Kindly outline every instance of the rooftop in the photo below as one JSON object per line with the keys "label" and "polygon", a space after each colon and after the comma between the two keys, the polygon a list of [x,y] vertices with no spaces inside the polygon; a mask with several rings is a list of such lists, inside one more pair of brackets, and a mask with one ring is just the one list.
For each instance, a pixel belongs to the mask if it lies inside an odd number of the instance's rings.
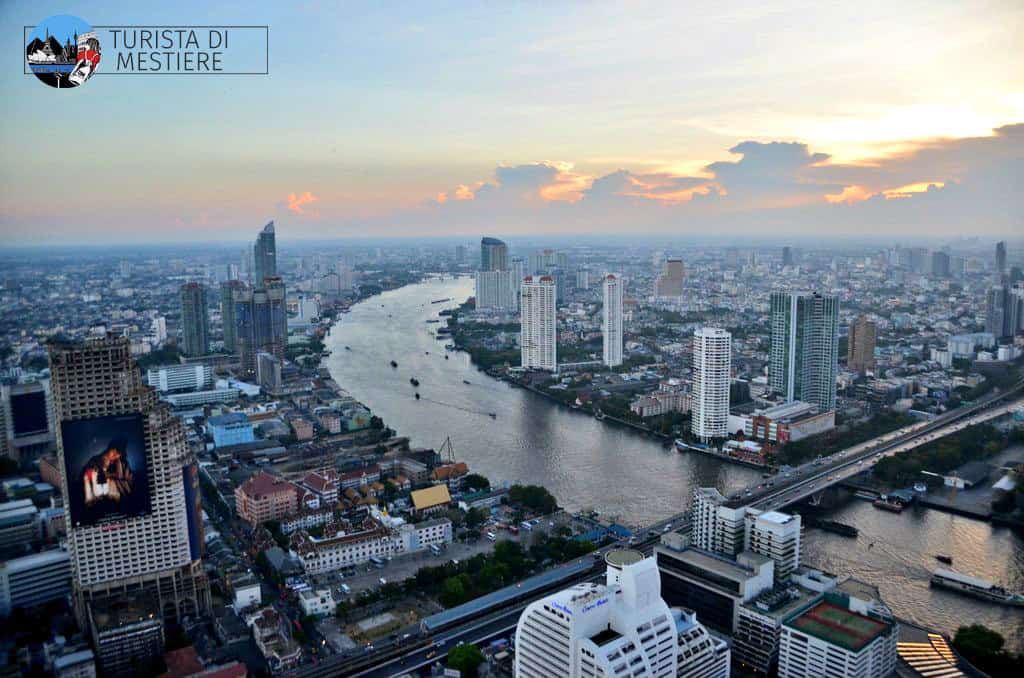
{"label": "rooftop", "polygon": [[856,652],[862,649],[876,638],[885,633],[889,628],[885,623],[851,611],[826,600],[823,600],[812,607],[787,620],[786,625],[846,650]]}
{"label": "rooftop", "polygon": [[420,510],[450,503],[451,499],[447,486],[442,484],[423,489],[414,491],[410,495],[416,509]]}
{"label": "rooftop", "polygon": [[258,497],[288,491],[293,491],[293,487],[292,483],[282,478],[261,471],[242,483],[239,489],[245,494],[252,497]]}

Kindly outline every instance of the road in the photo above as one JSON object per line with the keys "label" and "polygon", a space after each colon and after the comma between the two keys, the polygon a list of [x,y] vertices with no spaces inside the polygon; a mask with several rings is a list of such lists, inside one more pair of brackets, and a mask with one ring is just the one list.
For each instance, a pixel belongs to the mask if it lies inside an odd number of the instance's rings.
{"label": "road", "polygon": [[1004,405],[993,405],[991,400],[985,403],[978,403],[966,412],[956,411],[934,420],[907,427],[807,464],[793,470],[791,480],[776,480],[763,483],[759,492],[746,491],[734,497],[733,503],[763,510],[776,510],[807,498],[835,484],[843,482],[869,468],[883,458],[899,454],[975,425],[983,423],[1006,414],[1022,401],[1014,401]]}

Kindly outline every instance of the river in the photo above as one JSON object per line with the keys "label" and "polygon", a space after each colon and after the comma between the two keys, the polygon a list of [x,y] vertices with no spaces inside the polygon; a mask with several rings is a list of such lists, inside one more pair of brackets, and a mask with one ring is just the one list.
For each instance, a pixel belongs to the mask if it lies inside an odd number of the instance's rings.
{"label": "river", "polygon": [[[493,379],[474,368],[465,352],[447,352],[432,333],[439,325],[426,323],[446,308],[453,308],[474,293],[471,278],[428,281],[390,291],[357,305],[334,326],[326,344],[332,353],[324,362],[338,383],[415,446],[438,448],[450,436],[457,458],[495,482],[517,482],[543,485],[569,510],[596,509],[629,525],[645,525],[687,509],[694,487],[713,486],[726,493],[760,480],[759,472],[696,454],[681,454],[631,430],[559,406],[540,396]],[[805,530],[804,561],[811,566],[856,577],[879,586],[884,598],[898,616],[952,633],[960,623],[979,622],[1001,631],[1014,648],[1020,648],[1024,629],[1024,612],[928,588],[928,573],[937,565],[934,554],[952,555],[956,569],[1024,590],[1024,544],[1007,529],[931,510],[914,509],[895,516],[858,500],[834,512],[833,518],[859,527],[860,538],[849,539],[815,530]],[[418,389],[409,384],[411,377],[420,380]]]}

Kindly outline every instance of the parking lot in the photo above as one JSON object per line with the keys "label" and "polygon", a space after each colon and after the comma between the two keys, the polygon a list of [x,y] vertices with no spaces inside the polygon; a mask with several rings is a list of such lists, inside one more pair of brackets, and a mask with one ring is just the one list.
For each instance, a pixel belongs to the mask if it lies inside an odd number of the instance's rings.
{"label": "parking lot", "polygon": [[[440,555],[435,555],[428,549],[393,557],[382,566],[365,563],[354,568],[354,574],[346,575],[336,572],[310,577],[310,584],[315,588],[330,588],[338,601],[348,596],[358,595],[362,591],[381,587],[381,580],[397,583],[414,576],[421,567],[438,566],[454,560],[464,560],[481,553],[490,553],[498,542],[507,540],[521,543],[524,547],[528,547],[533,539],[551,529],[550,521],[545,520],[540,522],[531,530],[520,530],[517,535],[505,530],[499,530],[492,525],[481,528],[481,538],[473,542],[455,542],[441,547]],[[342,583],[351,589],[347,595],[340,591]],[[496,540],[492,541],[486,536],[488,532],[495,533]]]}

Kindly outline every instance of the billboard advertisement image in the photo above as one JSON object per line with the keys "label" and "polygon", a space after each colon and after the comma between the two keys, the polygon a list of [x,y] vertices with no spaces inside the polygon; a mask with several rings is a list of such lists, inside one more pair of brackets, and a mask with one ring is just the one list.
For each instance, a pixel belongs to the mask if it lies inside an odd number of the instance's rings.
{"label": "billboard advertisement image", "polygon": [[150,510],[150,494],[142,418],[141,414],[130,414],[66,421],[62,423],[62,434],[69,500],[69,518],[73,527],[94,525],[122,520],[148,514]]}

